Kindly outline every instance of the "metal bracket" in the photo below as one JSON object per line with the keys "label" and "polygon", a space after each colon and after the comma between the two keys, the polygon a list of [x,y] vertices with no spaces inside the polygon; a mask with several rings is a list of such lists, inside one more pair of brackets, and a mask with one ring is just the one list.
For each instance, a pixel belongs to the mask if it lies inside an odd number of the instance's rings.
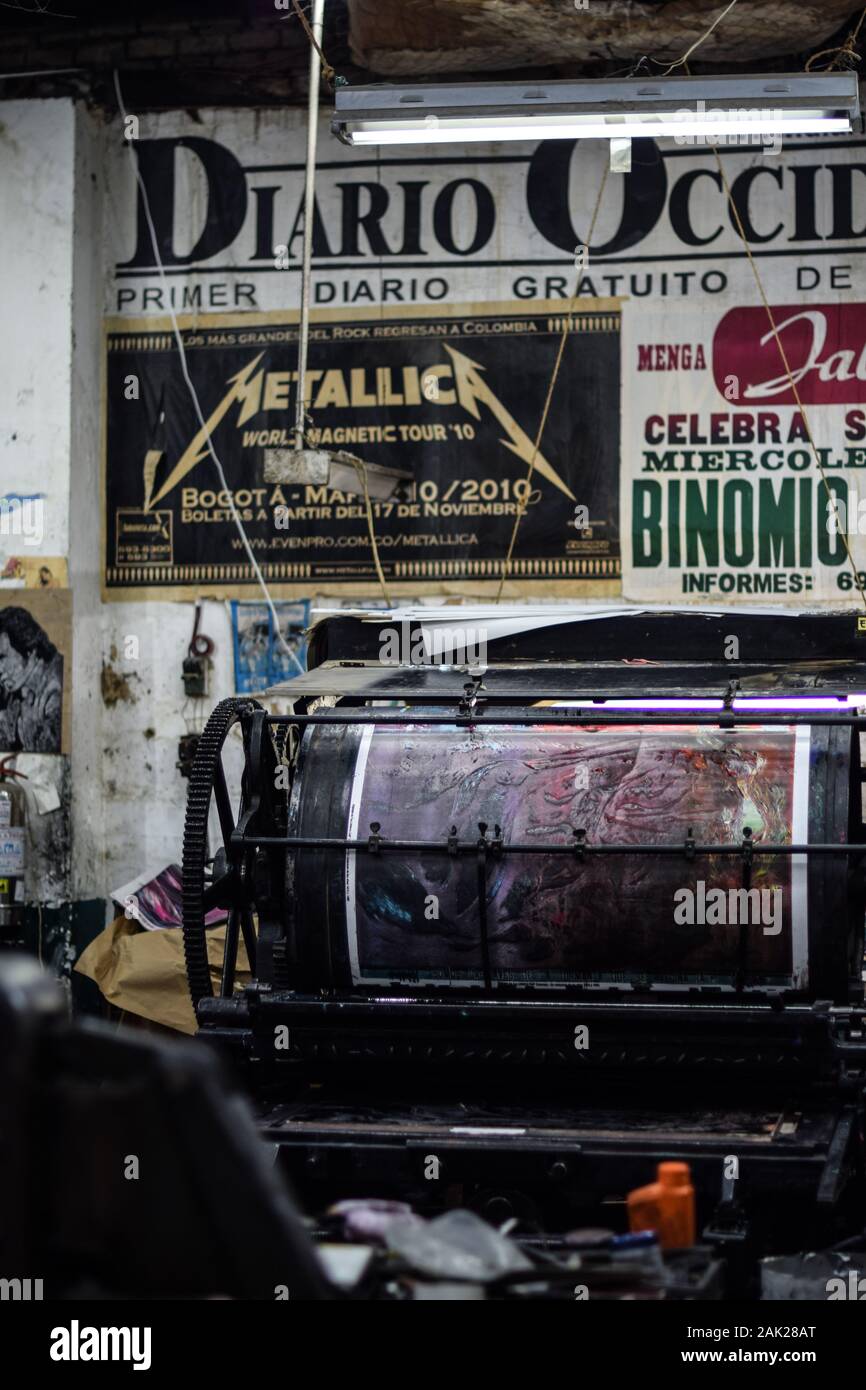
{"label": "metal bracket", "polygon": [[458,853],[458,834],[456,825],[452,825],[450,832],[447,838],[447,847],[449,855],[456,857]]}
{"label": "metal bracket", "polygon": [[382,838],[380,834],[381,824],[377,821],[370,823],[370,834],[368,838],[368,852],[373,855],[377,855],[380,851],[381,842]]}
{"label": "metal bracket", "polygon": [[[745,827],[743,831],[742,850],[744,872],[750,871],[753,863],[754,848],[753,835],[751,828]],[[744,886],[749,887],[748,882]]]}
{"label": "metal bracket", "polygon": [[689,827],[686,838],[684,847],[686,860],[692,860],[695,858],[695,845],[696,843],[692,827]]}
{"label": "metal bracket", "polygon": [[849,1153],[857,1121],[857,1113],[854,1107],[845,1106],[840,1114],[828,1148],[816,1195],[816,1203],[822,1207],[834,1207],[838,1202],[851,1175]]}
{"label": "metal bracket", "polygon": [[[749,942],[748,913],[745,913],[741,922],[739,931],[737,955],[737,966],[735,974],[735,988],[740,993],[746,982]],[[754,847],[752,836],[752,830],[748,827],[744,827],[741,848],[743,867],[742,881],[744,889],[748,892],[751,888]]]}
{"label": "metal bracket", "polygon": [[477,675],[464,684],[464,695],[460,701],[459,718],[471,718],[476,712],[483,680],[483,675]]}
{"label": "metal bracket", "polygon": [[740,692],[740,680],[735,678],[730,681],[726,692],[723,698],[723,709],[725,712],[720,718],[719,723],[722,728],[734,728],[734,718],[733,703],[735,698]]}
{"label": "metal bracket", "polygon": [[477,888],[478,894],[481,960],[485,990],[491,990],[492,981],[488,932],[487,903],[487,856],[490,845],[486,837],[488,826],[487,822],[478,822],[479,836],[477,843]]}
{"label": "metal bracket", "polygon": [[712,1216],[711,1220],[702,1233],[702,1239],[714,1243],[725,1245],[745,1243],[749,1236],[749,1225],[743,1208],[737,1198],[737,1179],[725,1176],[723,1172],[720,1200]]}
{"label": "metal bracket", "polygon": [[586,847],[586,830],[581,828],[576,828],[572,831],[574,839],[574,851],[575,859],[579,862],[583,862],[585,855]]}

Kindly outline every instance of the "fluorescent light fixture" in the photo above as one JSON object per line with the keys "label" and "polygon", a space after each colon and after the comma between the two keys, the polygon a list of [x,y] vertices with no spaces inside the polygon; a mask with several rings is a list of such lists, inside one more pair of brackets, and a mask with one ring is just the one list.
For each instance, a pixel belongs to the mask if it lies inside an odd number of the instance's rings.
{"label": "fluorescent light fixture", "polygon": [[643,137],[672,138],[685,142],[736,140],[744,143],[793,134],[832,134],[850,132],[860,113],[856,72],[736,77],[686,77],[649,80],[644,79],[559,81],[541,83],[509,82],[428,84],[403,87],[376,84],[357,88],[337,88],[333,132],[349,145],[390,145],[516,141],[583,138],[619,140]]}

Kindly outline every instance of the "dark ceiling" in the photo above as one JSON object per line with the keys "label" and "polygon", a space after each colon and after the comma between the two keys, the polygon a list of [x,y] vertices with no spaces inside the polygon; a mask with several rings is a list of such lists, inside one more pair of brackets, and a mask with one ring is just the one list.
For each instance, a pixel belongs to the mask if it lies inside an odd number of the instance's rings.
{"label": "dark ceiling", "polygon": [[[177,107],[298,104],[305,99],[309,53],[308,40],[289,0],[174,0],[0,0],[0,99],[71,95],[114,109],[113,70],[121,72],[126,103],[137,110]],[[638,60],[646,72],[658,71],[692,34],[700,35],[726,0],[589,0],[586,24],[571,0],[326,0],[324,46],[329,63],[350,83],[473,72],[515,75],[530,68],[536,77],[597,76],[630,70]],[[695,72],[730,69],[730,57],[720,63],[713,53],[742,55],[738,70],[799,70],[814,49],[843,43],[859,7],[842,0],[786,0],[740,0],[731,15],[693,58]],[[761,11],[794,15],[790,26],[764,24],[761,58],[752,62],[749,35],[760,23]],[[786,31],[806,45],[784,53]],[[550,40],[565,33],[572,45]]]}

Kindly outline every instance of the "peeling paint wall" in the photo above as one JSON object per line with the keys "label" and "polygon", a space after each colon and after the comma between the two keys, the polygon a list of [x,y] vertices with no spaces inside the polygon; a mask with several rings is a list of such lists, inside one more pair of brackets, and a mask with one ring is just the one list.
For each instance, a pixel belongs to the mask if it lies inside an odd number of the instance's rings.
{"label": "peeling paint wall", "polygon": [[[105,879],[108,891],[150,868],[157,869],[180,858],[187,783],[176,768],[178,741],[183,734],[199,730],[216,701],[233,692],[230,622],[223,603],[204,603],[199,627],[216,642],[208,698],[202,701],[186,701],[181,681],[181,666],[193,630],[194,608],[193,604],[153,603],[107,604],[103,611],[102,665],[100,679],[102,711],[102,774],[106,815]],[[124,654],[136,646],[127,639],[137,638],[138,657]]]}
{"label": "peeling paint wall", "polygon": [[[76,192],[74,105],[67,100],[0,103],[0,199],[5,213],[0,220],[0,269],[4,327],[0,337],[0,497],[38,498],[41,508],[41,533],[27,537],[0,532],[0,555],[66,557],[69,544],[69,489],[71,452],[73,224]],[[27,902],[53,908],[70,897],[70,759],[56,755],[35,759],[20,755],[15,766],[28,776],[25,786],[29,832],[25,889]]]}
{"label": "peeling paint wall", "polygon": [[[0,337],[0,493],[39,494],[44,502],[44,535],[27,553],[67,558],[74,601],[71,756],[40,760],[53,764],[45,778],[57,785],[61,807],[41,815],[30,796],[31,852],[27,883],[27,901],[53,907],[67,899],[107,898],[112,888],[152,865],[155,869],[180,855],[186,786],[175,765],[179,736],[200,726],[214,702],[231,691],[230,625],[224,604],[206,604],[201,626],[216,642],[210,697],[195,707],[185,703],[179,673],[194,622],[192,604],[103,605],[100,592],[101,367],[104,221],[112,216],[106,181],[106,128],[101,118],[69,100],[0,103],[0,201],[17,215],[0,218],[0,273],[6,330]],[[2,536],[0,556],[21,548],[21,540]],[[124,656],[130,635],[138,639],[138,658]]]}
{"label": "peeling paint wall", "polygon": [[105,895],[104,868],[106,825],[103,810],[101,751],[102,705],[98,688],[103,622],[100,589],[100,519],[99,515],[101,419],[101,319],[98,294],[104,273],[100,242],[105,200],[104,157],[104,129],[101,121],[79,106],[75,108],[75,205],[72,317],[72,391],[70,405],[71,444],[67,486],[70,521],[69,571],[73,594],[72,725],[72,796],[73,896],[78,899],[100,898]]}
{"label": "peeling paint wall", "polygon": [[[40,495],[44,501],[44,533],[39,544],[26,547],[28,555],[66,555],[68,543],[68,472],[70,440],[71,339],[70,322],[74,193],[74,107],[68,100],[0,103],[0,185],[4,215],[0,220],[0,267],[4,328],[0,338],[0,494]],[[11,548],[12,538],[2,537],[4,552]]]}

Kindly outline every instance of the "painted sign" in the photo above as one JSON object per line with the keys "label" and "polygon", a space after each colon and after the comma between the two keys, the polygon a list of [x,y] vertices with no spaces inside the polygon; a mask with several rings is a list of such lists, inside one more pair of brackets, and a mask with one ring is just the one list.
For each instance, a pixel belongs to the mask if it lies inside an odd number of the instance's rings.
{"label": "painted sign", "polygon": [[[351,150],[335,139],[322,119],[314,227],[314,302],[320,307],[523,300],[569,298],[574,291],[574,248],[585,239],[609,151],[606,142],[557,140],[475,146],[459,153],[441,146]],[[305,117],[302,111],[203,110],[196,113],[168,112],[141,116],[138,139],[113,141],[112,204],[106,313],[212,313],[282,309],[298,306],[303,212]],[[672,303],[758,303],[754,284],[713,151],[683,139],[634,141],[631,173],[607,177],[589,264],[581,276],[580,294]],[[719,154],[733,197],[770,289],[782,301],[842,295],[857,287],[866,236],[866,141],[859,137],[818,140],[801,136],[769,149],[758,143],[721,144]],[[148,197],[166,277],[158,270],[129,151],[131,144]]]}
{"label": "painted sign", "polygon": [[[784,356],[763,307],[734,308],[721,315],[648,313],[628,320],[622,349],[631,387],[624,393],[621,501],[624,535],[624,594],[634,599],[770,599],[781,602],[830,601],[842,607],[857,599],[855,572],[866,582],[866,475],[866,305],[860,303],[801,305],[778,303],[771,306]],[[801,410],[790,384],[785,357],[802,404]]]}

